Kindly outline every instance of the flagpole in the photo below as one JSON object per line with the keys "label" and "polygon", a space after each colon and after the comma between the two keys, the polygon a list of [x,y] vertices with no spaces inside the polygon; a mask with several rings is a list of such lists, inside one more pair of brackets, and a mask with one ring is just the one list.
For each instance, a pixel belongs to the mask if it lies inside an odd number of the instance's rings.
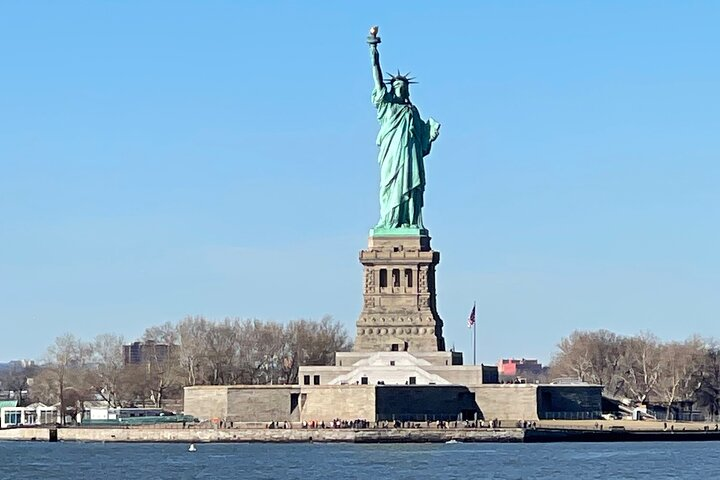
{"label": "flagpole", "polygon": [[[477,319],[473,324],[473,364],[475,367],[476,363],[476,329]],[[473,311],[475,311],[475,303],[474,301]]]}

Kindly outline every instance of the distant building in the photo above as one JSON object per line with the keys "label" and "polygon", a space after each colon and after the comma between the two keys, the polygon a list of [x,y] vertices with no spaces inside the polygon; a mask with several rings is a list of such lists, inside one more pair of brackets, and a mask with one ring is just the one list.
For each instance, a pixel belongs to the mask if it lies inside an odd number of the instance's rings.
{"label": "distant building", "polygon": [[13,369],[18,369],[32,367],[36,365],[34,360],[30,359],[22,359],[18,360],[14,360],[4,363],[0,363],[0,372],[9,371]]}
{"label": "distant building", "polygon": [[125,365],[131,365],[146,364],[152,362],[163,362],[169,355],[174,345],[161,344],[151,341],[142,342],[136,341],[129,345],[123,345],[123,357]]}
{"label": "distant building", "polygon": [[500,359],[497,364],[498,372],[501,377],[521,377],[538,376],[544,374],[544,366],[535,359],[517,359],[509,358],[509,359]]}

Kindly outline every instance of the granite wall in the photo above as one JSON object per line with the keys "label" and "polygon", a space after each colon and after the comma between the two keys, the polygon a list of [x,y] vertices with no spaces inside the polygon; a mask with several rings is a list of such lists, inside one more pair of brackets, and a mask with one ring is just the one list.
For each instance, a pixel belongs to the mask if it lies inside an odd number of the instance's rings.
{"label": "granite wall", "polygon": [[475,398],[484,419],[519,420],[538,420],[536,394],[537,386],[529,384],[498,384],[496,385],[482,385],[474,387],[468,387],[475,392]]}
{"label": "granite wall", "polygon": [[347,420],[364,419],[369,421],[399,419],[411,420],[463,418],[472,419],[477,412],[478,418],[510,420],[566,419],[570,420],[596,418],[601,410],[602,386],[581,385],[489,384],[468,386],[456,385],[356,385],[216,386],[189,387],[185,389],[185,412],[204,420],[215,418],[235,422],[306,421],[329,421],[336,418]]}
{"label": "granite wall", "polygon": [[347,420],[364,419],[370,421],[375,421],[376,386],[372,385],[321,385],[317,386],[303,386],[301,396],[301,421],[329,421],[337,418]]}
{"label": "granite wall", "polygon": [[201,420],[208,420],[216,418],[227,422],[259,422],[282,421],[300,421],[300,386],[263,386],[241,385],[239,386],[204,386],[186,387],[184,391],[184,413],[195,416]]}
{"label": "granite wall", "polygon": [[234,422],[248,422],[259,421],[263,422],[278,421],[300,421],[300,386],[230,386],[227,391],[227,420]]}
{"label": "granite wall", "polygon": [[193,386],[184,388],[183,412],[188,415],[192,415],[202,420],[207,420],[215,418],[223,419],[227,416],[228,403],[227,386]]}

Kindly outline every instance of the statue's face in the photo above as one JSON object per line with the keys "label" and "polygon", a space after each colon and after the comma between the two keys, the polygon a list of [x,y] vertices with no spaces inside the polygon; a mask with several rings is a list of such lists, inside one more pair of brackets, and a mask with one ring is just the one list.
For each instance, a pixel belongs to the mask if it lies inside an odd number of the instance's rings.
{"label": "statue's face", "polygon": [[401,99],[405,100],[409,98],[409,87],[407,83],[401,80],[396,80],[392,86],[394,94]]}

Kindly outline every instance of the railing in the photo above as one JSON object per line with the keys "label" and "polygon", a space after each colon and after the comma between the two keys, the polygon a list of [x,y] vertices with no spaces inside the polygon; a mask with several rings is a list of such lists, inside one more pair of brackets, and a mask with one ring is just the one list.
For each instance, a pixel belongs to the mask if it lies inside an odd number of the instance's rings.
{"label": "railing", "polygon": [[587,420],[602,419],[602,411],[580,411],[576,412],[568,411],[562,412],[539,412],[538,417],[542,420]]}
{"label": "railing", "polygon": [[380,414],[376,415],[377,421],[382,422],[386,421],[391,422],[397,421],[404,422],[429,422],[442,421],[449,422],[462,421],[462,415],[457,413],[450,413],[444,414],[440,413],[441,414]]}
{"label": "railing", "polygon": [[[694,422],[703,422],[707,420],[704,414],[700,412],[680,412],[680,413],[671,411],[669,419],[668,419],[666,411],[654,411],[653,413],[655,416],[656,420],[663,421],[671,421]],[[710,421],[714,421],[711,417]]]}

